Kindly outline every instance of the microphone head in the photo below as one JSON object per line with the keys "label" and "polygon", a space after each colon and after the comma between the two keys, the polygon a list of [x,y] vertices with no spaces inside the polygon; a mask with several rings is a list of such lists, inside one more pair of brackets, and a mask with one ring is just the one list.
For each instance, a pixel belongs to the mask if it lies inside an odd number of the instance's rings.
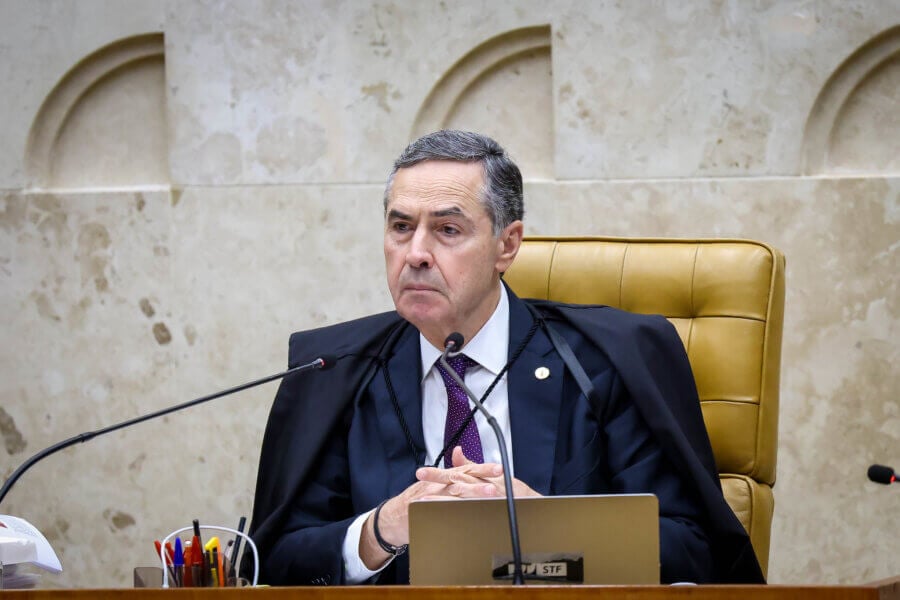
{"label": "microphone head", "polygon": [[318,357],[318,360],[321,361],[321,366],[318,367],[319,370],[325,370],[329,369],[333,367],[337,361],[337,357],[335,355],[327,354],[323,354]]}
{"label": "microphone head", "polygon": [[460,351],[464,343],[464,338],[461,333],[456,332],[452,332],[445,340],[444,347],[446,351],[455,352]]}
{"label": "microphone head", "polygon": [[887,466],[877,464],[873,464],[868,469],[868,478],[874,482],[887,485],[895,482],[894,469]]}

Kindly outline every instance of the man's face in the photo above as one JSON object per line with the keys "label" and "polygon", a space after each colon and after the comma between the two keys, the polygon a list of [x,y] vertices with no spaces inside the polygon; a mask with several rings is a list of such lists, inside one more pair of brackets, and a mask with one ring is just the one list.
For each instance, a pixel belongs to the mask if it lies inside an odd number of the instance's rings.
{"label": "man's face", "polygon": [[510,224],[497,236],[493,235],[491,219],[480,199],[483,182],[483,168],[479,162],[423,161],[412,167],[399,169],[395,175],[386,208],[384,247],[388,283],[395,306],[400,315],[412,323],[434,345],[441,348],[447,335],[458,330],[468,341],[489,318],[499,301],[499,276],[512,262],[519,248],[523,228],[520,220]]}

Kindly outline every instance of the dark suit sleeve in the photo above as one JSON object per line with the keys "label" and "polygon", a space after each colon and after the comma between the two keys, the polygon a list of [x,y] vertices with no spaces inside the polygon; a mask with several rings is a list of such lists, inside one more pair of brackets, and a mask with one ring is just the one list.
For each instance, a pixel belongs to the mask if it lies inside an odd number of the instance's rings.
{"label": "dark suit sleeve", "polygon": [[267,555],[261,570],[266,574],[266,583],[274,585],[334,585],[343,583],[343,563],[342,546],[347,529],[355,517],[352,510],[346,443],[346,422],[339,425],[329,438],[306,485],[301,490],[287,515],[280,535]]}
{"label": "dark suit sleeve", "polygon": [[702,504],[685,484],[670,461],[666,459],[660,445],[653,436],[614,369],[610,369],[594,380],[595,389],[599,391],[606,389],[608,401],[604,430],[606,441],[611,489],[617,493],[654,493],[659,500],[661,581],[668,583],[683,581],[702,583],[709,582],[713,576],[713,563],[709,542],[701,524],[704,518]]}

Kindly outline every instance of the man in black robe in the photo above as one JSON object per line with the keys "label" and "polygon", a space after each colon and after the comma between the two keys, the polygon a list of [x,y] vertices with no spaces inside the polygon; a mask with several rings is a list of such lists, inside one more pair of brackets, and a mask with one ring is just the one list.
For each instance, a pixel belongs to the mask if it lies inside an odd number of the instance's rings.
{"label": "man in black robe", "polygon": [[[261,582],[285,585],[408,582],[408,504],[425,497],[496,497],[505,494],[497,442],[481,415],[451,425],[457,400],[436,363],[449,333],[462,333],[469,364],[463,378],[500,422],[511,454],[514,495],[653,493],[659,498],[661,581],[761,582],[763,578],[746,534],[723,499],[690,368],[683,347],[673,327],[662,317],[634,315],[606,307],[573,306],[520,300],[502,283],[501,275],[514,260],[523,236],[522,175],[494,140],[467,132],[441,131],[414,141],[396,162],[386,188],[384,247],[388,283],[397,311],[292,335],[289,362],[293,366],[327,353],[338,357],[335,369],[285,379],[276,397],[263,443],[251,531],[261,553]],[[560,357],[560,343],[570,348],[580,365],[574,368]],[[586,374],[579,383],[572,370]]]}

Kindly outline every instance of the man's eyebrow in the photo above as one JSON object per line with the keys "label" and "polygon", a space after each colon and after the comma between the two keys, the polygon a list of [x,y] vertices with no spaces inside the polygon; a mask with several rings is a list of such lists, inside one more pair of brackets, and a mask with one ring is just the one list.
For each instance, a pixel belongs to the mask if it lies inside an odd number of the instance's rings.
{"label": "man's eyebrow", "polygon": [[436,211],[430,213],[432,217],[436,217],[438,218],[450,216],[466,216],[460,208],[456,206]]}
{"label": "man's eyebrow", "polygon": [[[434,218],[440,218],[450,216],[461,216],[465,218],[468,218],[464,212],[458,207],[454,207],[433,211],[428,215]],[[412,216],[404,213],[396,209],[391,209],[387,214],[387,218],[390,220],[413,220]]]}
{"label": "man's eyebrow", "polygon": [[405,220],[411,220],[412,218],[411,216],[403,213],[395,209],[392,209],[388,212],[387,217],[388,219]]}

